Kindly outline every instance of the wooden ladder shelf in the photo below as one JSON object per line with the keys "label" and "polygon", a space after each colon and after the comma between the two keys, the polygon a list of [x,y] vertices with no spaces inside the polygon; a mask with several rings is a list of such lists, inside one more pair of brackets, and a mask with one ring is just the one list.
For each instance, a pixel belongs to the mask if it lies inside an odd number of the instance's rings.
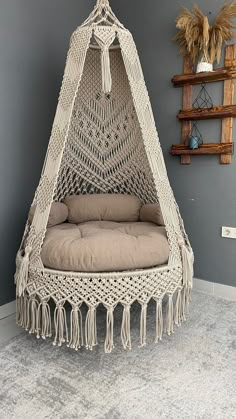
{"label": "wooden ladder shelf", "polygon": [[[225,67],[216,70],[212,72],[200,73],[193,73],[193,64],[189,56],[184,57],[184,74],[174,76],[172,82],[174,86],[183,88],[183,109],[179,111],[177,117],[181,123],[181,144],[173,145],[170,151],[171,155],[179,155],[181,158],[181,164],[190,165],[192,155],[220,155],[220,164],[230,164],[232,160],[233,148],[233,118],[236,117],[236,105],[234,105],[234,81],[236,78],[236,45],[228,45],[225,49]],[[192,129],[192,121],[197,120],[217,119],[222,119],[221,143],[205,143],[195,150],[190,150],[186,140]],[[197,109],[192,109],[193,95],[193,90],[192,86],[198,84],[208,83],[222,81],[224,82],[223,105],[217,106],[210,109],[205,108]]]}

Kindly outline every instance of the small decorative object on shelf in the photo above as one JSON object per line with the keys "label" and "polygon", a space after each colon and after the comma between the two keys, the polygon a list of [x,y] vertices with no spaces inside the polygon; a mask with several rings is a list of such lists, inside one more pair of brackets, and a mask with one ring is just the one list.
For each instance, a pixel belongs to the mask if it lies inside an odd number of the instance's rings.
{"label": "small decorative object on shelf", "polygon": [[195,109],[200,109],[202,108],[209,109],[213,108],[213,102],[211,97],[208,92],[206,88],[206,83],[204,83],[201,85],[201,89],[199,93],[193,103],[193,106],[191,106]]}
{"label": "small decorative object on shelf", "polygon": [[184,55],[190,55],[193,64],[198,60],[196,71],[196,73],[207,72],[213,72],[213,65],[215,61],[220,62],[223,43],[235,37],[234,26],[232,19],[236,18],[236,0],[231,3],[225,3],[222,7],[212,27],[209,23],[208,17],[203,14],[199,8],[195,5],[192,12],[188,8],[183,8],[176,20],[176,26],[179,31],[173,39],[180,44],[180,53]]}
{"label": "small decorative object on shelf", "polygon": [[202,135],[197,126],[196,123],[193,123],[192,129],[190,134],[189,135],[186,139],[186,145],[190,148],[188,149],[194,150],[198,149],[201,144],[202,146],[203,142]]}

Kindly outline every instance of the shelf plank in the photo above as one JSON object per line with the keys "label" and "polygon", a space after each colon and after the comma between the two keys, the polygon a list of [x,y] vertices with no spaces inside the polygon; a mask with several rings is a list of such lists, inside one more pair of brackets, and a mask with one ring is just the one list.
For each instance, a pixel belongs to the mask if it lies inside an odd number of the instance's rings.
{"label": "shelf plank", "polygon": [[[222,120],[222,126],[221,143],[232,142],[233,140],[233,118],[229,117]],[[224,80],[224,86],[223,105],[232,105],[234,102],[234,97],[235,83],[234,79]],[[230,45],[226,47],[225,56],[225,67],[228,67],[232,65],[236,66],[236,45]],[[232,160],[231,155],[223,154],[220,157],[220,164],[230,164]]]}
{"label": "shelf plank", "polygon": [[200,145],[198,149],[194,150],[189,149],[188,147],[182,144],[180,144],[172,145],[170,152],[171,155],[181,155],[179,156],[186,155],[219,155],[223,154],[232,155],[233,153],[233,143],[208,143]]}
{"label": "shelf plank", "polygon": [[180,120],[199,120],[228,118],[232,118],[236,117],[236,105],[227,105],[225,106],[217,106],[210,109],[206,108],[196,109],[190,109],[182,110],[178,113],[177,118]]}
{"label": "shelf plank", "polygon": [[[194,85],[198,84],[215,82],[227,80],[234,80],[236,77],[236,66],[228,68],[222,68],[212,71],[214,72],[194,73],[184,74],[180,75],[176,75],[172,78],[172,82],[175,88],[176,87],[181,87],[189,85]],[[232,65],[232,59],[230,62]]]}
{"label": "shelf plank", "polygon": [[[188,109],[192,107],[193,93],[193,88],[191,85],[187,85],[183,87],[183,94],[182,105],[183,109]],[[186,139],[188,136],[192,129],[192,122],[190,119],[189,121],[183,120],[181,126],[181,143],[185,145]],[[189,55],[184,57],[184,62],[183,69],[184,73],[189,73],[193,72],[193,63]],[[192,162],[191,161],[190,155],[184,155],[182,156],[181,157],[181,164],[188,165]]]}

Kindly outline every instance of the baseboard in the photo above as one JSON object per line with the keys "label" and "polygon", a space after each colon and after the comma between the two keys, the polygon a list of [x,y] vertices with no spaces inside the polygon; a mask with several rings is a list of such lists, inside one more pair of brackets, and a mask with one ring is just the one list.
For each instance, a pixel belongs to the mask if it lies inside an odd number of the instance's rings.
{"label": "baseboard", "polygon": [[233,301],[236,301],[236,287],[234,287],[222,284],[216,283],[211,282],[196,278],[194,278],[193,282],[194,290],[210,295],[221,298]]}
{"label": "baseboard", "polygon": [[12,315],[15,314],[16,310],[16,302],[15,300],[7,304],[0,306],[0,320],[7,317]]}

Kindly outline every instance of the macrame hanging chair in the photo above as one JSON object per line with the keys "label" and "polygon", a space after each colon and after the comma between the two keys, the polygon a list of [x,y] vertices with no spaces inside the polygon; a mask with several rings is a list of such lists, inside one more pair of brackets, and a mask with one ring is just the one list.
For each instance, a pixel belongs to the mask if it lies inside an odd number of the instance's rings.
{"label": "macrame hanging chair", "polygon": [[[140,346],[146,345],[146,320],[148,303],[153,299],[156,303],[156,342],[161,340],[163,332],[171,335],[175,325],[179,326],[184,319],[191,296],[193,269],[193,254],[168,178],[151,107],[136,47],[131,34],[119,21],[113,13],[107,0],[99,0],[88,18],[72,35],[54,123],[40,182],[33,201],[35,212],[32,220],[27,222],[21,245],[16,258],[17,321],[20,326],[42,338],[53,337],[55,346],[66,342],[68,346],[77,350],[83,344],[91,350],[97,343],[96,311],[100,303],[107,309],[105,351],[110,352],[113,347],[113,334],[114,310],[119,303],[123,306],[123,317],[121,329],[121,339],[125,349],[131,349],[130,324],[130,309],[133,303],[140,303]],[[168,264],[150,268],[115,272],[80,272],[62,271],[46,268],[42,262],[41,251],[45,238],[50,210],[53,202],[62,202],[67,195],[95,194],[100,193],[136,195],[145,203],[160,203],[170,250]],[[85,322],[82,318],[81,304],[87,306]]]}

